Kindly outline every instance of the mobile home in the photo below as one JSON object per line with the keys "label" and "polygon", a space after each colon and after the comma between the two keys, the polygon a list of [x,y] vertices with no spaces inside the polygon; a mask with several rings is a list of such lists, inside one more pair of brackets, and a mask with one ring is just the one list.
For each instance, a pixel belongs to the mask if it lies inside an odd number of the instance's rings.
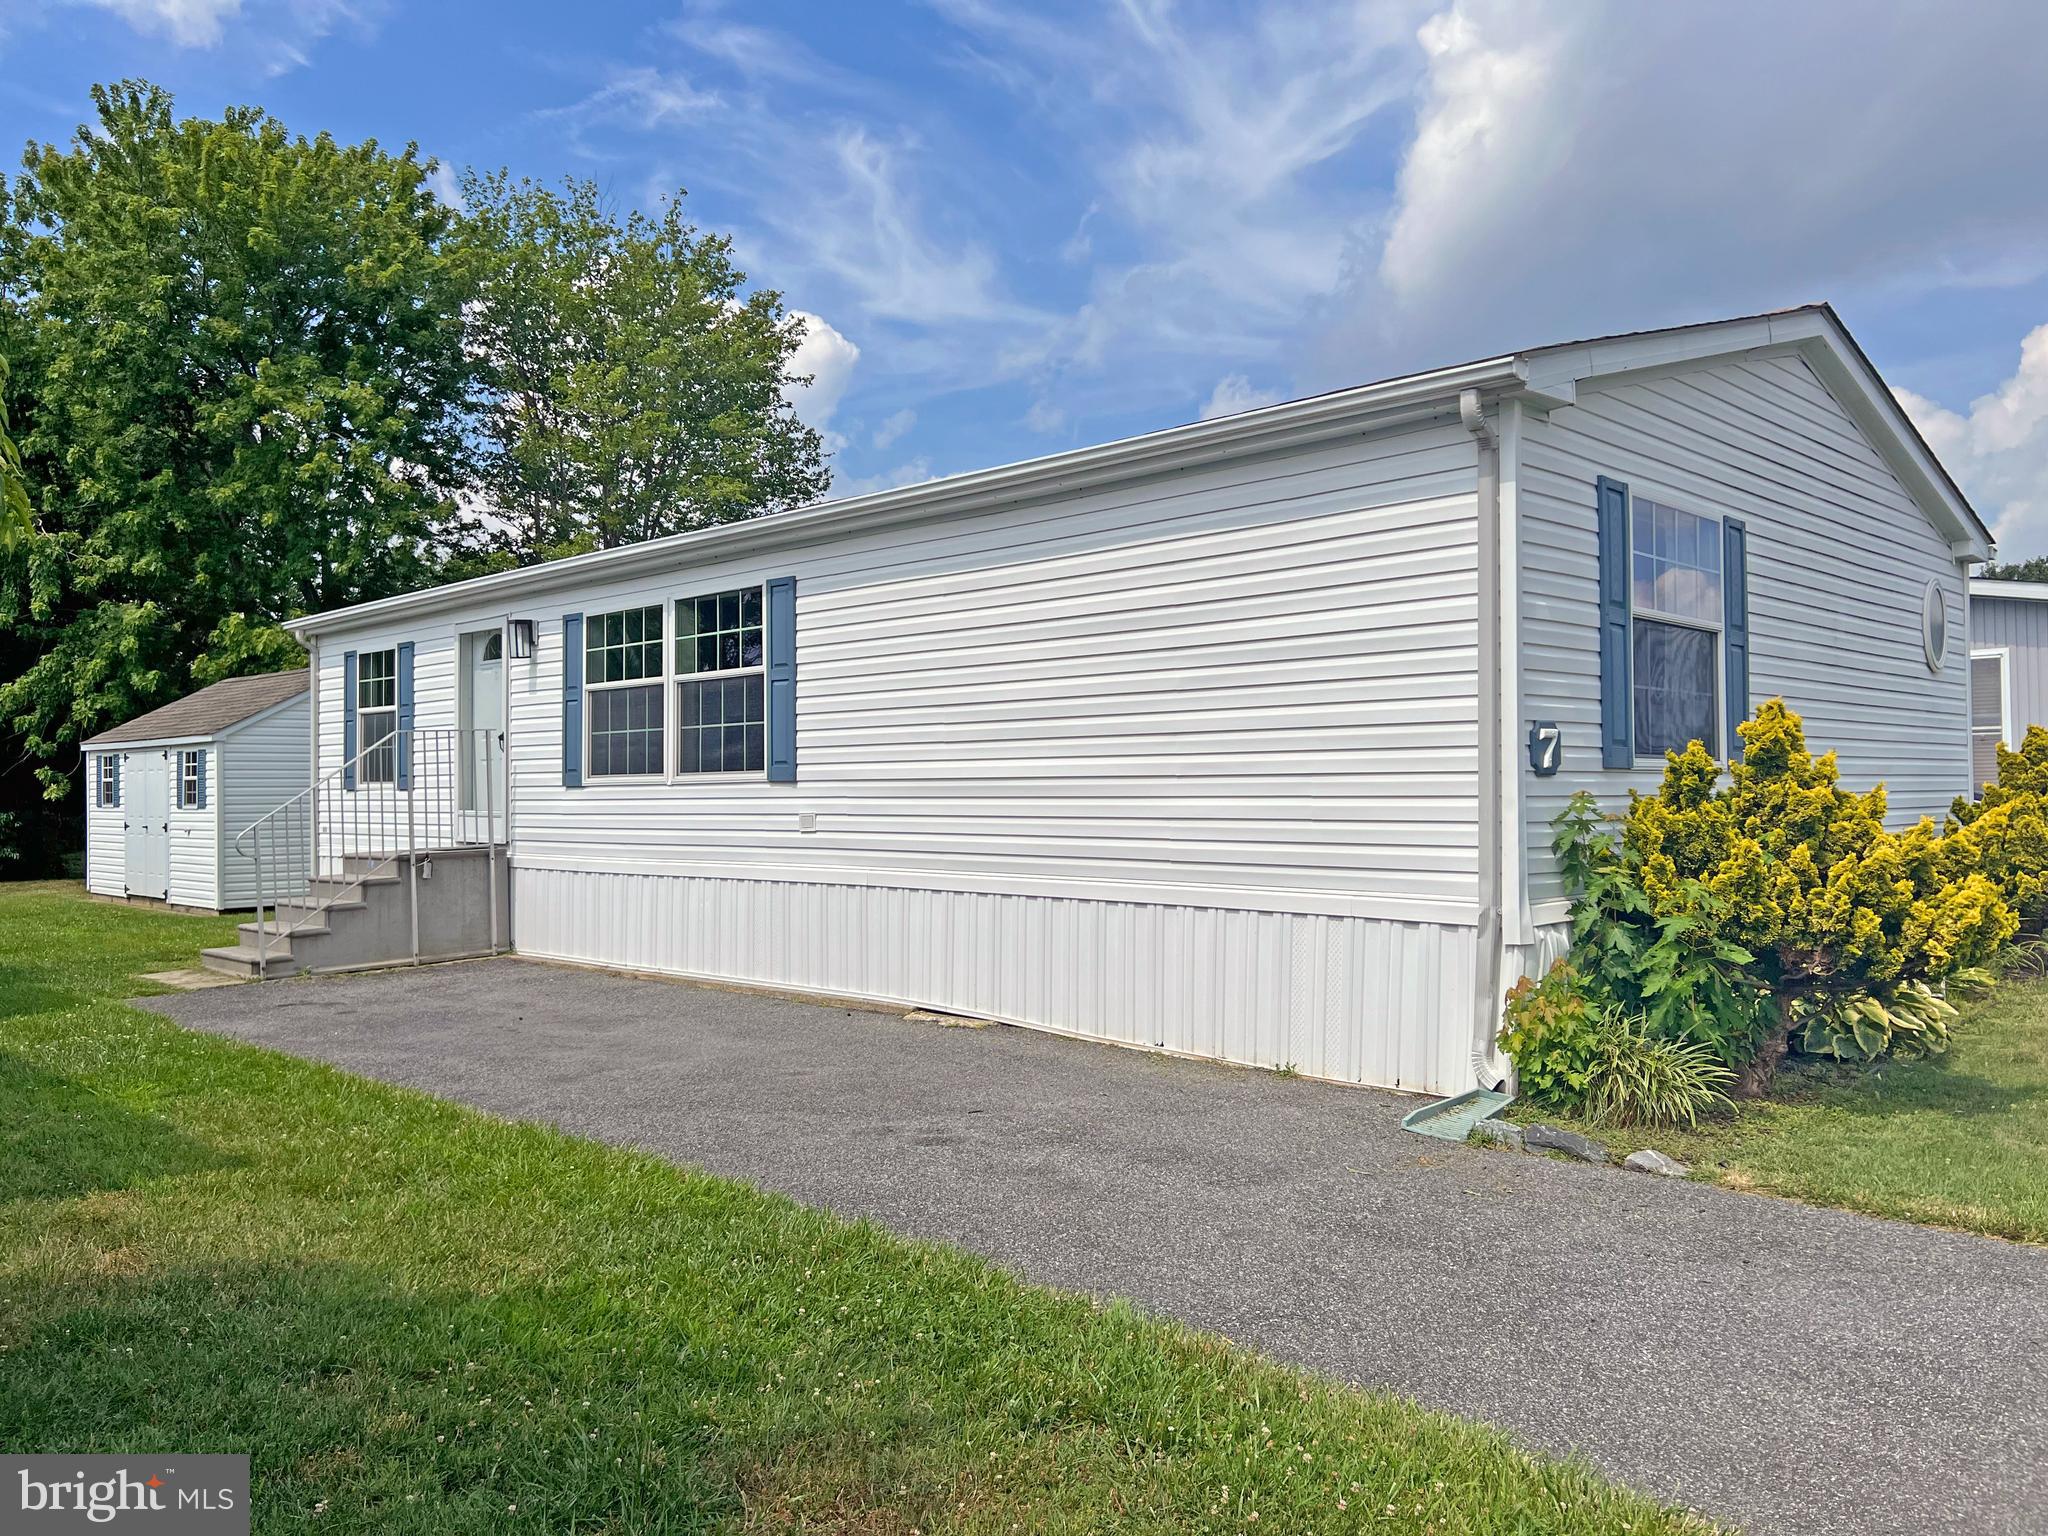
{"label": "mobile home", "polygon": [[[1072,452],[466,581],[295,622],[312,656],[320,776],[341,808],[417,795],[381,742],[470,764],[434,837],[501,850],[511,872],[504,942],[530,956],[918,1005],[1103,1040],[1409,1089],[1454,1092],[1503,1075],[1494,1037],[1503,988],[1559,951],[1568,911],[1549,846],[1551,817],[1581,787],[1615,801],[1657,782],[1664,751],[1697,736],[1724,757],[1752,703],[1783,695],[1855,782],[1887,781],[1898,820],[1943,808],[1970,780],[1966,568],[1991,554],[1987,532],[1830,308],[1820,307],[1516,352]],[[355,852],[339,825],[316,862]],[[253,966],[246,944],[216,961]]]}

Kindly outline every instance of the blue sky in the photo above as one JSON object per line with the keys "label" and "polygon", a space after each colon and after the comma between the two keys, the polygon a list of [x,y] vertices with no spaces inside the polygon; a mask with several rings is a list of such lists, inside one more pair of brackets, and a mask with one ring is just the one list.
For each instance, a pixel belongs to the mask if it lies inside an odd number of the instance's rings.
{"label": "blue sky", "polygon": [[1626,0],[1374,0],[1370,3],[927,3],[399,4],[367,0],[10,0],[0,11],[0,142],[64,138],[85,115],[90,82],[142,74],[199,114],[255,102],[300,131],[419,145],[448,164],[596,178],[621,202],[649,206],[681,187],[697,224],[732,233],[747,271],[815,321],[805,360],[818,379],[798,405],[832,442],[838,493],[984,466],[1411,369],[1533,344],[1831,298],[1998,531],[2006,556],[2048,553],[2048,173],[2048,7],[2029,3],[1636,5]]}

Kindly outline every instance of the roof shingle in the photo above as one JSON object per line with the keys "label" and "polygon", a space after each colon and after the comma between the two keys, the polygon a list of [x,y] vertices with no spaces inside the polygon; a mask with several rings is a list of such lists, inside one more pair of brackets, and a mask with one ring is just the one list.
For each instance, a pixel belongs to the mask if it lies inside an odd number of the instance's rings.
{"label": "roof shingle", "polygon": [[93,737],[83,744],[86,748],[153,741],[211,736],[306,691],[309,673],[303,668],[291,671],[225,679]]}

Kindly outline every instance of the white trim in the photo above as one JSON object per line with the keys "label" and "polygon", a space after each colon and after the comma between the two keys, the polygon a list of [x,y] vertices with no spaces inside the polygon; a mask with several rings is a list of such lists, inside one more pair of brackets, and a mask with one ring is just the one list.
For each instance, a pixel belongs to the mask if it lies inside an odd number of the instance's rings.
{"label": "white trim", "polygon": [[793,885],[879,888],[910,891],[1053,897],[1159,907],[1259,911],[1339,918],[1361,917],[1458,928],[1476,927],[1478,918],[1475,902],[1420,896],[1230,886],[1008,874],[980,875],[950,871],[718,861],[680,857],[635,859],[629,854],[585,856],[550,848],[544,855],[520,856],[515,848],[510,864],[514,871],[636,875],[763,882]]}
{"label": "white trim", "polygon": [[[2000,734],[2004,745],[2010,750],[2016,750],[2019,744],[2015,731],[2015,715],[2012,699],[2012,646],[1973,647],[1968,655],[1972,662],[1984,657],[1996,657],[2000,663],[2001,683],[2001,711]],[[1971,733],[1973,739],[1978,729],[1972,718]]]}
{"label": "white trim", "polygon": [[1991,536],[1829,305],[1780,312],[1545,347],[1396,378],[1094,446],[489,575],[287,621],[285,629],[302,640],[314,633],[479,603],[504,590],[525,601],[556,589],[676,572],[680,567],[809,544],[839,530],[878,531],[910,522],[987,510],[1219,462],[1455,414],[1463,391],[1523,399],[1543,411],[1573,403],[1579,383],[1736,356],[1797,354],[1804,357],[1863,430],[1961,560],[1989,560]]}
{"label": "white trim", "polygon": [[2048,583],[2019,582],[1984,578],[1971,578],[1968,582],[1969,595],[1973,598],[2020,601],[2048,602]]}
{"label": "white trim", "polygon": [[872,532],[915,521],[997,508],[1036,498],[1072,496],[1080,491],[1207,464],[1455,415],[1459,393],[1468,387],[1500,392],[1520,387],[1526,366],[1519,356],[1504,356],[1384,381],[1066,452],[562,559],[285,621],[285,628],[296,637],[475,603],[508,589],[527,601],[546,591],[676,573],[684,568],[771,550],[805,546],[840,530]]}

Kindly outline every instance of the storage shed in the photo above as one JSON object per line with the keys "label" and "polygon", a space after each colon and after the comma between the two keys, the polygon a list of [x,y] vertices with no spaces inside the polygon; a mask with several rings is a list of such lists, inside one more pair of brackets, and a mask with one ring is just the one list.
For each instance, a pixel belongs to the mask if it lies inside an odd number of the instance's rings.
{"label": "storage shed", "polygon": [[1979,579],[1970,581],[1970,627],[1973,787],[1996,780],[1996,747],[2018,748],[2030,724],[2048,726],[2048,583]]}
{"label": "storage shed", "polygon": [[[1504,1075],[1495,1044],[1504,988],[1561,950],[1569,911],[1550,844],[1552,816],[1581,787],[1614,804],[1657,783],[1665,751],[1696,737],[1725,760],[1755,704],[1782,695],[1855,785],[1885,780],[1897,821],[1942,811],[1970,778],[1966,570],[1991,554],[1989,535],[1831,308],[1809,308],[1533,348],[1039,459],[521,569],[293,621],[313,655],[320,775],[338,786],[316,859],[353,858],[350,824],[397,825],[385,804],[411,801],[405,836],[504,844],[511,871],[509,943],[524,955],[932,1007],[1096,1039],[1393,1087],[1453,1093]],[[422,817],[407,762],[466,762],[453,818]]]}
{"label": "storage shed", "polygon": [[249,859],[234,849],[235,833],[307,789],[311,755],[307,670],[226,679],[94,737],[84,744],[86,783],[86,886],[95,894],[165,901],[173,905],[224,911],[254,906],[257,875]]}

